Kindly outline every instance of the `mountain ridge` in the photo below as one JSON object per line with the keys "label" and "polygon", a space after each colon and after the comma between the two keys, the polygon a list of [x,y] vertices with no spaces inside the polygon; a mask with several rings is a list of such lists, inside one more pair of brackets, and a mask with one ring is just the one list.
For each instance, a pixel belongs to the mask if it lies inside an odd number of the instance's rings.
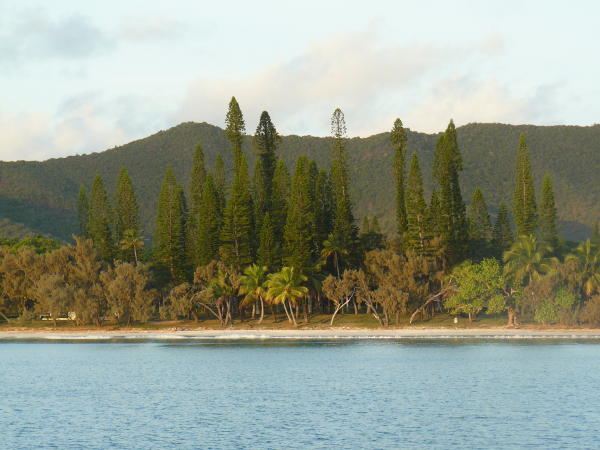
{"label": "mountain ridge", "polygon": [[[223,129],[207,123],[185,122],[146,137],[99,152],[38,161],[0,162],[0,234],[42,233],[64,240],[77,231],[76,200],[80,183],[89,188],[95,173],[102,175],[109,193],[113,194],[119,167],[125,167],[129,170],[140,205],[141,218],[145,232],[151,235],[160,185],[166,164],[171,164],[179,181],[187,187],[194,146],[200,142],[203,146],[208,167],[212,168],[217,152],[221,152],[227,165],[231,166],[231,157]],[[567,125],[538,126],[534,125],[510,125],[494,123],[472,123],[457,128],[457,135],[464,162],[464,170],[461,177],[464,198],[467,204],[475,187],[481,187],[491,211],[495,211],[500,201],[511,202],[515,157],[519,134],[524,131],[528,138],[535,183],[538,192],[544,173],[549,172],[554,180],[561,231],[570,239],[581,239],[589,235],[592,224],[600,218],[600,205],[596,200],[600,195],[600,181],[596,174],[600,166],[600,125],[583,126]],[[367,137],[349,137],[347,144],[350,169],[351,191],[357,219],[366,214],[378,216],[384,231],[391,233],[394,229],[392,162],[393,153],[387,131]],[[291,170],[296,158],[303,154],[328,168],[331,137],[288,135],[281,138],[278,153]],[[428,134],[408,130],[408,147],[410,151],[417,151],[421,160],[427,192],[432,188],[431,167],[435,145],[439,133]],[[255,158],[251,143],[252,136],[246,135],[243,146],[252,170]]]}

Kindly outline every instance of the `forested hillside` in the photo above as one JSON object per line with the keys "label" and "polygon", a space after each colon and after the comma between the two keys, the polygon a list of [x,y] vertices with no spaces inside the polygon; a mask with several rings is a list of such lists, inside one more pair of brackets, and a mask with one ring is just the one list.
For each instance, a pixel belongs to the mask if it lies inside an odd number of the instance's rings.
{"label": "forested hillside", "polygon": [[[109,191],[113,194],[120,166],[128,169],[138,198],[143,228],[147,235],[153,231],[157,200],[165,166],[171,164],[178,179],[188,184],[194,146],[202,143],[208,164],[211,168],[219,151],[231,168],[231,154],[222,129],[205,123],[184,123],[170,129],[131,143],[102,152],[38,162],[0,162],[0,233],[12,236],[40,233],[67,240],[78,228],[76,206],[79,185],[84,184],[88,190],[95,175],[101,174]],[[550,173],[554,182],[561,230],[569,239],[581,239],[589,236],[592,224],[600,218],[600,177],[600,126],[585,127],[565,126],[516,126],[497,124],[469,124],[458,129],[458,141],[464,161],[464,171],[461,177],[465,199],[470,199],[474,188],[480,186],[494,214],[499,201],[511,202],[516,152],[520,132],[526,133],[538,193],[544,172]],[[394,191],[392,175],[392,150],[387,132],[369,137],[349,139],[347,143],[349,161],[351,192],[357,218],[367,215],[377,216],[385,232],[394,230]],[[299,155],[305,154],[322,166],[329,165],[331,139],[308,136],[284,136],[277,151],[290,168]],[[437,135],[408,132],[408,149],[419,152],[427,190],[431,185],[431,165]],[[250,168],[255,167],[251,138],[247,135],[244,145]]]}

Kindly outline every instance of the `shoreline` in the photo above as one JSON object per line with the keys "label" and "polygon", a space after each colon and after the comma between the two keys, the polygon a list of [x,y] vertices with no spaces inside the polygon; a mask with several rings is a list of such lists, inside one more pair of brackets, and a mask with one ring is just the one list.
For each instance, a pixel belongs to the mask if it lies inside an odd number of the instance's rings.
{"label": "shoreline", "polygon": [[447,338],[500,339],[553,339],[600,339],[600,329],[506,328],[497,327],[483,328],[398,328],[378,329],[345,327],[341,328],[281,329],[208,329],[204,328],[190,329],[171,328],[152,330],[130,328],[116,329],[102,329],[96,328],[67,330],[39,329],[15,328],[0,331],[0,342],[7,340],[107,340],[127,339],[150,340],[187,339],[209,340],[277,339],[320,340],[333,339],[440,339]]}

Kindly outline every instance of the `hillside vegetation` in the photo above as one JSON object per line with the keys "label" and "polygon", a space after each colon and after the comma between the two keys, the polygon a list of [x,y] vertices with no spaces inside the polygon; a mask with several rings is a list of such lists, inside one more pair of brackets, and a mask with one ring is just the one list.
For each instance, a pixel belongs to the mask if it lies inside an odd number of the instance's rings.
{"label": "hillside vegetation", "polygon": [[[17,237],[39,232],[64,240],[78,230],[76,207],[77,195],[80,183],[89,188],[96,173],[102,176],[110,192],[114,192],[119,167],[127,168],[132,179],[140,205],[140,213],[144,231],[149,234],[153,231],[157,200],[165,166],[171,164],[178,179],[188,184],[194,146],[202,142],[208,166],[212,167],[217,153],[221,153],[231,168],[231,154],[222,129],[205,123],[188,122],[131,143],[102,152],[48,160],[43,162],[0,162],[0,233]],[[562,234],[569,239],[582,239],[590,235],[591,226],[600,218],[600,179],[597,172],[600,167],[600,125],[588,127],[485,124],[470,124],[457,129],[459,146],[464,160],[464,171],[461,177],[465,199],[469,199],[475,187],[481,188],[493,213],[500,201],[511,201],[516,152],[519,134],[526,132],[537,191],[545,172],[550,173],[553,179]],[[357,218],[367,215],[378,217],[384,231],[391,233],[394,228],[394,193],[391,164],[393,155],[388,132],[365,138],[352,138],[347,141],[352,197]],[[329,165],[331,139],[308,136],[286,136],[281,139],[278,152],[290,169],[299,155],[305,154],[322,166]],[[431,167],[437,135],[408,132],[408,149],[418,153],[422,163],[426,189],[431,189]],[[243,145],[251,168],[255,165],[251,138],[247,136]]]}

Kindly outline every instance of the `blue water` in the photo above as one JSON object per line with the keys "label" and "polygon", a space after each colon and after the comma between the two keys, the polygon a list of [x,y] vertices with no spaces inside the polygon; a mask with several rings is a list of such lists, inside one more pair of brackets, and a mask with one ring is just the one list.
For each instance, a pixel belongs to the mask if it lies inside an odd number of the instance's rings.
{"label": "blue water", "polygon": [[368,448],[597,448],[600,444],[600,343],[588,342],[537,340],[501,341],[471,340],[383,340],[325,341],[190,341],[81,343],[4,341],[0,343],[0,448],[60,448]]}

